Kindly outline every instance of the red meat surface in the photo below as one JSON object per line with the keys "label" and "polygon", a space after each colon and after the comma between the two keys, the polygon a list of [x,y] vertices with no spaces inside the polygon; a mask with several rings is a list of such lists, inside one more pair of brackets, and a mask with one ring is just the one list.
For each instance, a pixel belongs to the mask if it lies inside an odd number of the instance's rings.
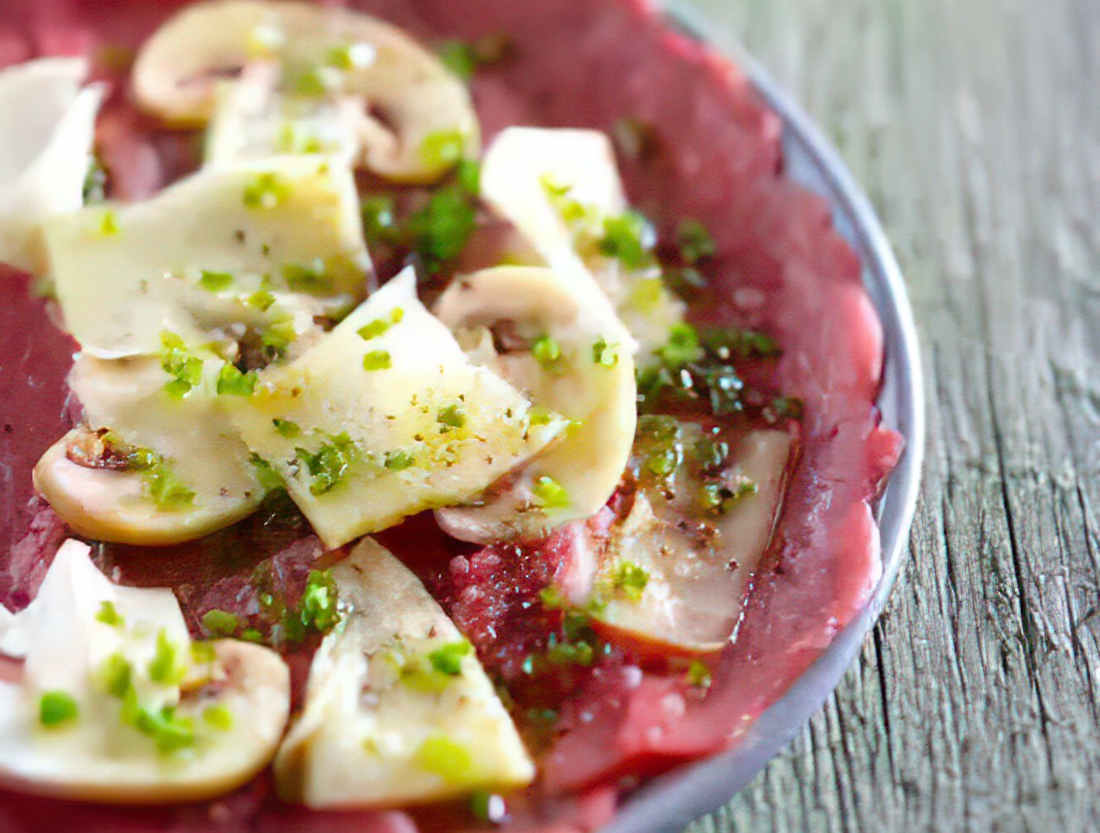
{"label": "red meat surface", "polygon": [[[737,639],[719,658],[706,697],[687,689],[682,680],[615,650],[591,668],[524,692],[522,658],[539,648],[561,614],[542,610],[537,594],[600,529],[598,523],[572,525],[539,543],[474,551],[449,542],[422,517],[382,536],[414,569],[470,638],[490,673],[517,686],[518,697],[554,699],[560,713],[541,759],[542,779],[510,805],[513,830],[563,833],[595,829],[613,813],[619,776],[651,773],[736,742],[739,732],[790,685],[862,606],[880,574],[878,538],[870,507],[901,452],[901,438],[881,425],[873,403],[880,381],[883,342],[879,323],[860,282],[860,260],[832,227],[826,203],[783,178],[779,118],[766,108],[735,65],[664,27],[639,0],[544,0],[536,5],[505,0],[367,0],[352,4],[391,20],[428,40],[505,33],[514,41],[513,57],[479,74],[472,86],[487,137],[513,123],[612,128],[623,117],[654,125],[655,151],[644,159],[620,159],[630,197],[666,234],[682,217],[698,218],[711,230],[719,250],[706,272],[716,290],[707,320],[763,329],[783,344],[783,356],[767,372],[769,385],[805,401],[801,457],[793,475],[768,567],[756,576]],[[49,323],[45,303],[27,296],[27,278],[3,270],[0,288],[0,552],[10,553],[0,572],[0,600],[17,609],[29,602],[66,530],[50,509],[32,496],[30,470],[38,456],[68,425],[64,377],[76,344]],[[192,168],[197,162],[194,136],[165,131],[131,108],[124,79],[125,55],[179,4],[130,0],[7,0],[0,12],[0,66],[45,54],[87,54],[114,90],[98,124],[97,144],[118,198],[141,198]],[[227,797],[196,805],[141,809],[104,808],[0,793],[0,831],[220,831],[402,833],[456,829],[464,813],[453,808],[381,813],[315,813],[281,805],[266,776]],[[125,583],[173,586],[196,634],[203,611],[219,606],[262,624],[251,578],[259,567],[292,599],[321,548],[307,528],[274,514],[260,516],[197,544],[156,550],[108,547],[96,556]],[[308,645],[289,654],[298,689],[308,667]]]}

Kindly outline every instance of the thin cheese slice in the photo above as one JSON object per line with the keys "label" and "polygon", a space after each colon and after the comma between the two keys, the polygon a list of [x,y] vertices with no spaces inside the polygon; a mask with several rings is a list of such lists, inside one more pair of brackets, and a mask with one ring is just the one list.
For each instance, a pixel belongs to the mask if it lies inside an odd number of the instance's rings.
{"label": "thin cheese slice", "polygon": [[[651,502],[644,492],[637,493],[632,511],[612,532],[611,542],[600,560],[594,585],[606,602],[594,616],[604,622],[645,641],[695,652],[719,651],[733,635],[740,620],[748,587],[772,536],[781,503],[792,442],[790,435],[780,430],[756,430],[746,435],[734,451],[734,465],[726,475],[732,484],[745,477],[755,485],[755,492],[740,499],[715,522],[716,534],[709,541],[676,522],[681,516],[656,495]],[[624,564],[641,568],[645,585],[632,594],[617,587]]]}
{"label": "thin cheese slice", "polygon": [[0,261],[40,275],[44,273],[46,265],[40,226],[51,215],[75,211],[81,207],[83,186],[91,158],[95,118],[104,93],[102,85],[79,87],[88,72],[87,60],[79,58],[44,58],[0,70],[0,110],[7,126],[0,138]]}
{"label": "thin cheese slice", "polygon": [[446,327],[430,314],[416,298],[414,272],[410,269],[384,286],[299,359],[264,371],[254,396],[230,403],[232,421],[249,447],[283,475],[289,492],[328,548],[337,547],[365,533],[385,528],[418,511],[467,501],[509,470],[538,452],[562,431],[567,421],[553,414],[533,422],[529,403],[514,387],[490,371],[471,363]]}
{"label": "thin cheese slice", "polygon": [[104,358],[157,353],[162,330],[174,331],[191,344],[204,344],[237,322],[262,323],[273,308],[256,299],[256,291],[270,291],[280,303],[274,309],[285,315],[298,309],[298,326],[318,314],[353,303],[364,295],[369,261],[362,235],[353,178],[347,166],[320,156],[278,157],[198,173],[170,187],[148,201],[127,206],[95,206],[48,222],[45,232],[50,262],[67,328],[89,353]]}
{"label": "thin cheese slice", "polygon": [[283,797],[317,808],[398,806],[440,800],[479,789],[505,789],[523,786],[533,779],[534,767],[507,712],[468,643],[412,573],[379,544],[365,538],[347,559],[332,568],[345,618],[342,625],[325,638],[311,665],[304,711],[279,750],[275,763],[276,782]]}
{"label": "thin cheese slice", "polygon": [[362,105],[351,100],[313,96],[289,96],[278,91],[269,66],[262,65],[254,68],[239,81],[221,84],[216,91],[214,113],[207,131],[205,162],[208,166],[227,167],[245,160],[254,160],[278,154],[326,154],[338,158],[350,166],[361,152],[357,125],[363,111]]}
{"label": "thin cheese slice", "polygon": [[[170,590],[113,585],[90,561],[88,545],[70,539],[61,546],[33,603],[0,623],[0,652],[25,660],[19,679],[0,681],[0,782],[20,790],[59,797],[111,803],[149,803],[207,798],[226,792],[251,778],[273,756],[289,713],[289,674],[285,663],[271,649],[227,641],[213,643],[201,661],[193,660],[189,635],[177,601]],[[67,704],[65,712],[46,708],[49,702]]]}

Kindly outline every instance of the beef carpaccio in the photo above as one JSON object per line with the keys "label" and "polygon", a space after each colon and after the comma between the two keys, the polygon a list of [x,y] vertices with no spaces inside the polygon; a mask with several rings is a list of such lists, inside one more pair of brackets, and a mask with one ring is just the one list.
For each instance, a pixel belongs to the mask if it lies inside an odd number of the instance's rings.
{"label": "beef carpaccio", "polygon": [[[779,118],[767,109],[735,65],[670,29],[640,0],[520,3],[497,0],[370,0],[351,4],[464,61],[485,145],[511,125],[595,128],[613,137],[629,202],[654,224],[657,255],[688,301],[688,319],[699,332],[736,332],[740,341],[721,354],[736,369],[737,407],[724,410],[668,399],[652,378],[628,472],[603,510],[539,537],[486,545],[460,542],[440,528],[466,521],[422,511],[376,537],[414,571],[472,646],[510,712],[539,770],[533,784],[519,791],[388,810],[307,810],[279,800],[268,770],[226,796],[195,803],[130,808],[0,792],[0,831],[347,831],[393,833],[491,828],[543,832],[596,830],[641,779],[728,746],[814,660],[864,603],[880,575],[879,544],[871,507],[902,450],[899,436],[881,425],[875,405],[883,359],[880,325],[861,283],[860,261],[832,227],[827,204],[783,177]],[[779,515],[762,558],[727,590],[745,597],[732,626],[736,637],[686,652],[639,637],[622,618],[578,615],[557,592],[609,540],[668,456],[669,430],[678,430],[675,448],[740,444],[751,430],[785,436]],[[276,638],[280,614],[300,606],[313,570],[339,563],[351,545],[327,549],[291,502],[275,494],[247,519],[196,541],[161,547],[94,543],[92,560],[113,582],[174,589],[193,637],[209,636],[209,611],[224,611],[258,639],[274,643],[289,665],[292,708],[300,710],[318,633]],[[58,545],[73,534],[32,486],[31,470],[42,453],[79,418],[80,406],[64,383],[78,345],[57,327],[54,302],[38,297],[31,277],[6,269],[0,318],[2,504],[0,602],[17,612],[34,598]],[[180,4],[134,0],[8,0],[0,14],[0,67],[47,55],[85,55],[92,61],[93,77],[111,85],[96,122],[96,148],[109,198],[144,200],[201,164],[201,133],[167,127],[135,107],[129,73],[136,49]],[[466,250],[428,264],[402,240],[366,235],[380,283],[411,260],[425,273],[421,293],[436,296],[466,263],[485,264],[477,248],[499,249],[491,222],[475,229]],[[394,194],[394,212],[413,211],[428,197],[420,186],[393,188],[360,174],[359,192]]]}

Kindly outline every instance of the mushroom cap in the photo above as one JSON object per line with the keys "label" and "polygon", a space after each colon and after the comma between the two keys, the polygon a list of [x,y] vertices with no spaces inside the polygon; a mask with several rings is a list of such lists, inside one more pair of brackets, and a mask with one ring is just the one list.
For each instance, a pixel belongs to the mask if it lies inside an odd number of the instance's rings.
{"label": "mushroom cap", "polygon": [[[432,54],[398,28],[360,12],[299,2],[266,2],[262,0],[215,0],[186,7],[161,27],[143,46],[133,69],[134,94],[140,106],[172,123],[204,125],[214,112],[216,82],[254,63],[281,62],[285,81],[288,73],[324,70],[335,96],[354,98],[361,106],[357,128],[364,145],[364,164],[383,177],[405,182],[433,182],[459,159],[431,153],[426,141],[436,133],[459,137],[464,155],[477,156],[481,132],[467,87]],[[362,60],[349,60],[342,66],[325,65],[333,49],[356,47]]]}
{"label": "mushroom cap", "polygon": [[[622,325],[604,305],[590,302],[599,289],[563,279],[555,270],[541,267],[507,266],[488,269],[458,279],[439,297],[435,314],[454,331],[465,334],[473,356],[527,393],[534,403],[574,420],[565,435],[473,505],[438,509],[435,517],[451,536],[477,543],[539,535],[569,520],[590,517],[607,501],[621,478],[632,445],[636,423],[634,363],[628,348],[615,339]],[[543,335],[555,340],[562,358],[548,365],[538,360],[529,347],[497,354],[486,330],[504,322],[528,344]],[[542,506],[536,491],[539,478],[548,477],[563,488],[568,502],[550,509]],[[610,366],[594,360],[594,352],[601,339],[615,357]]]}

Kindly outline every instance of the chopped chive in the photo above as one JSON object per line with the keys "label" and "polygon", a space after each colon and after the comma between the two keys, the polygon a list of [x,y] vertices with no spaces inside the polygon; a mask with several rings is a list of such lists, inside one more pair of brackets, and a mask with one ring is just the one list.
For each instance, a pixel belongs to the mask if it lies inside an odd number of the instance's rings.
{"label": "chopped chive", "polygon": [[679,223],[676,234],[677,243],[682,259],[690,264],[694,264],[703,259],[713,256],[716,252],[716,245],[710,233],[702,223],[694,219],[685,219]]}
{"label": "chopped chive", "polygon": [[449,167],[458,163],[462,159],[466,143],[466,137],[464,133],[458,130],[442,130],[428,134],[423,140],[420,147],[421,160],[430,167],[437,168]]}
{"label": "chopped chive", "polygon": [[207,724],[220,731],[229,731],[233,726],[233,716],[231,711],[224,704],[210,705],[202,713],[203,719]]}
{"label": "chopped chive", "polygon": [[221,366],[217,380],[216,391],[220,395],[251,396],[254,392],[258,377],[254,369],[243,373],[236,367],[228,362]]}
{"label": "chopped chive", "polygon": [[275,430],[282,436],[286,438],[291,439],[298,437],[301,433],[301,429],[299,425],[292,421],[279,418],[274,418],[273,423]]}
{"label": "chopped chive", "polygon": [[452,404],[440,409],[437,414],[437,422],[444,426],[444,430],[451,428],[462,428],[466,423],[466,417],[461,407],[456,404]]}
{"label": "chopped chive", "polygon": [[39,722],[46,727],[55,727],[76,719],[79,710],[76,700],[66,692],[57,690],[42,693],[39,703]]}
{"label": "chopped chive", "polygon": [[269,291],[265,289],[260,289],[253,293],[246,299],[246,304],[250,307],[262,311],[266,311],[275,303],[275,296]]}
{"label": "chopped chive", "polygon": [[285,488],[285,482],[277,470],[266,460],[257,454],[251,453],[249,460],[254,469],[257,480],[264,492],[268,493]]}
{"label": "chopped chive", "polygon": [[97,621],[113,627],[121,627],[124,623],[124,619],[118,611],[114,603],[108,599],[101,602],[98,612],[95,617]]}
{"label": "chopped chive", "polygon": [[603,222],[603,236],[599,242],[599,251],[606,256],[616,258],[628,269],[639,269],[650,264],[653,258],[651,253],[653,232],[648,220],[637,212],[628,211],[619,216],[605,218]]}
{"label": "chopped chive", "polygon": [[636,602],[641,599],[649,580],[649,572],[635,562],[627,561],[621,561],[616,565],[612,575],[612,584],[615,589],[622,592],[630,600]]}
{"label": "chopped chive", "polygon": [[186,668],[178,661],[178,647],[168,640],[166,629],[162,628],[157,633],[155,654],[147,666],[147,672],[150,679],[154,682],[166,685],[177,685],[186,673]]}
{"label": "chopped chive", "polygon": [[449,783],[462,783],[470,778],[474,761],[470,751],[467,747],[454,741],[445,735],[433,735],[424,740],[414,754],[415,763],[420,769],[439,776]]}
{"label": "chopped chive", "polygon": [[390,352],[383,350],[375,350],[365,354],[362,362],[364,370],[373,371],[388,369],[392,368],[392,362]]}
{"label": "chopped chive", "polygon": [[290,194],[290,187],[279,175],[273,172],[264,172],[253,177],[246,186],[243,193],[243,202],[246,207],[253,209],[274,209],[286,201]]}
{"label": "chopped chive", "polygon": [[391,324],[389,321],[382,318],[373,320],[357,330],[357,334],[366,341],[377,337],[383,334],[390,328]]}
{"label": "chopped chive", "polygon": [[540,601],[543,607],[549,610],[560,610],[565,608],[568,603],[561,591],[557,586],[552,584],[543,588],[540,592]]}
{"label": "chopped chive", "polygon": [[199,282],[203,289],[212,292],[220,292],[230,287],[234,281],[233,275],[227,272],[220,272],[216,271],[202,270]]}
{"label": "chopped chive", "polygon": [[569,506],[570,500],[567,490],[551,477],[543,475],[536,480],[532,491],[540,506],[547,509],[562,508]]}
{"label": "chopped chive", "polygon": [[99,682],[107,693],[117,698],[123,698],[132,685],[132,664],[120,653],[116,652],[108,656],[103,662],[99,668],[97,675]]}
{"label": "chopped chive", "polygon": [[539,363],[545,367],[550,367],[560,360],[562,355],[560,346],[554,338],[548,335],[544,335],[536,340],[532,345],[531,350],[533,355]]}
{"label": "chopped chive", "polygon": [[542,406],[536,405],[532,405],[528,411],[528,419],[530,425],[535,426],[547,425],[551,423],[553,414],[550,410]]}
{"label": "chopped chive", "polygon": [[456,676],[461,674],[462,658],[470,654],[472,647],[468,641],[462,640],[446,644],[428,654],[428,659],[434,670],[450,676]]}
{"label": "chopped chive", "polygon": [[119,234],[119,227],[117,217],[114,211],[110,210],[105,210],[101,216],[99,228],[100,234],[104,236],[113,236]]}
{"label": "chopped chive", "polygon": [[593,344],[592,353],[594,363],[603,367],[610,368],[614,367],[617,363],[619,357],[614,345],[610,345],[602,336]]}
{"label": "chopped chive", "polygon": [[384,463],[385,468],[394,471],[401,471],[412,467],[415,463],[415,458],[413,454],[404,450],[394,450],[396,451],[387,452]]}
{"label": "chopped chive", "polygon": [[297,457],[307,470],[311,478],[310,490],[313,495],[324,494],[336,486],[347,473],[357,455],[357,450],[354,443],[346,432],[332,437],[314,452],[301,448],[295,448]]}
{"label": "chopped chive", "polygon": [[696,660],[691,663],[687,673],[687,682],[694,687],[706,689],[711,686],[712,680],[710,669],[700,661]]}
{"label": "chopped chive", "polygon": [[337,605],[337,592],[335,581],[328,570],[310,570],[306,588],[301,599],[301,621],[304,626],[311,627],[320,632],[329,631],[339,620],[339,613]]}
{"label": "chopped chive", "polygon": [[217,657],[217,653],[212,643],[204,641],[193,641],[190,646],[192,662],[196,664],[209,664],[214,662]]}
{"label": "chopped chive", "polygon": [[211,609],[204,614],[201,619],[202,625],[207,632],[215,636],[229,636],[236,632],[240,624],[237,616],[230,612],[219,609]]}

